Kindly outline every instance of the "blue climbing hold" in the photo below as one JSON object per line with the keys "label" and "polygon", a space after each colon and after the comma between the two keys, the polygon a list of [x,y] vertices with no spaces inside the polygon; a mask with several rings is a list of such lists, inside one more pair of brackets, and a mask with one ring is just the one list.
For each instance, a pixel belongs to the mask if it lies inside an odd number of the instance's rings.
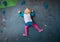
{"label": "blue climbing hold", "polygon": [[2,4],[5,6],[7,6],[7,1],[3,1]]}
{"label": "blue climbing hold", "polygon": [[48,7],[48,4],[46,4],[48,3],[44,4],[44,6],[47,10]]}
{"label": "blue climbing hold", "polygon": [[25,5],[26,1],[25,3],[25,0],[22,0],[21,3],[21,5]]}
{"label": "blue climbing hold", "polygon": [[6,13],[4,9],[2,12],[3,15],[6,15],[4,14]]}
{"label": "blue climbing hold", "polygon": [[3,33],[3,30],[0,30],[0,33]]}

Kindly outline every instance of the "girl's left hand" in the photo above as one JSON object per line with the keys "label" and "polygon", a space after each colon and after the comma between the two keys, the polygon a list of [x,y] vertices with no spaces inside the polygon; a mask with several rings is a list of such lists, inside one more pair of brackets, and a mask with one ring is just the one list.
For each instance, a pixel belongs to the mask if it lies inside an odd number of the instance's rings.
{"label": "girl's left hand", "polygon": [[32,11],[33,13],[33,10]]}

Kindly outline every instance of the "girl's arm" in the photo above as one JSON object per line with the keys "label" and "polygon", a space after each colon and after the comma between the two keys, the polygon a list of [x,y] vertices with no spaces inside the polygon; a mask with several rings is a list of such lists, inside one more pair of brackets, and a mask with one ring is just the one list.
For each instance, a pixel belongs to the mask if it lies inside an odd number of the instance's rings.
{"label": "girl's arm", "polygon": [[21,12],[19,9],[18,14],[19,18],[20,16],[23,17],[24,16],[24,12]]}
{"label": "girl's arm", "polygon": [[32,10],[31,15],[31,16],[35,16],[35,11]]}

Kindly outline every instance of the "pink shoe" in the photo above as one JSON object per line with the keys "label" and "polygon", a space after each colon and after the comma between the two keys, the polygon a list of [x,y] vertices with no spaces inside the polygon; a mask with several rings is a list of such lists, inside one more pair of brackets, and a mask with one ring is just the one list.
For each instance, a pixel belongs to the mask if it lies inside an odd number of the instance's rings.
{"label": "pink shoe", "polygon": [[44,29],[40,29],[39,32],[42,32],[43,30]]}
{"label": "pink shoe", "polygon": [[27,36],[27,34],[23,34],[23,36]]}

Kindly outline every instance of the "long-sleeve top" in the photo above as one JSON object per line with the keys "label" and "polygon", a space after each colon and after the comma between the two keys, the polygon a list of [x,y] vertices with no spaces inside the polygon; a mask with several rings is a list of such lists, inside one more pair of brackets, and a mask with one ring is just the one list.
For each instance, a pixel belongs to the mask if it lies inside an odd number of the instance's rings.
{"label": "long-sleeve top", "polygon": [[31,16],[35,16],[35,12],[31,12],[30,14],[25,14],[24,12],[20,12],[19,15],[19,16],[24,17],[24,19],[25,25],[30,26],[33,24],[33,19],[32,21]]}

